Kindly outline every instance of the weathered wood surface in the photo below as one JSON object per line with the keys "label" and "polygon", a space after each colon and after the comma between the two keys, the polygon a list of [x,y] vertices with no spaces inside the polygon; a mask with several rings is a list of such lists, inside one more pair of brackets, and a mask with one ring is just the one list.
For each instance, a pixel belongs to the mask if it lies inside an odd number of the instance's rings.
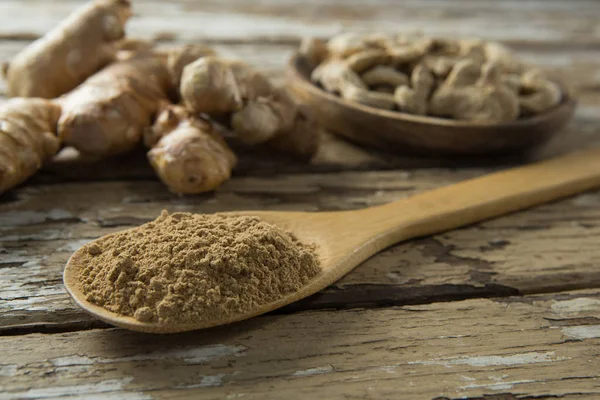
{"label": "weathered wood surface", "polygon": [[[77,183],[25,186],[0,205],[0,253],[3,259],[0,263],[0,291],[3,301],[0,305],[0,330],[23,329],[26,324],[31,329],[59,329],[61,324],[73,325],[86,324],[90,319],[71,304],[62,287],[61,275],[64,264],[72,252],[91,239],[150,220],[164,208],[173,211],[211,212],[245,209],[298,210],[316,211],[353,209],[389,202],[414,193],[480,175],[484,170],[463,170],[459,171],[432,170],[414,172],[392,171],[349,172],[332,174],[298,174],[235,178],[215,193],[197,197],[177,198],[167,193],[159,182],[143,181]],[[381,253],[365,263],[331,288],[289,308],[302,309],[424,303],[434,301],[600,287],[599,252],[597,246],[600,233],[600,193],[589,193],[577,197],[436,236],[399,245]]]}
{"label": "weathered wood surface", "polygon": [[[128,27],[130,34],[149,38],[156,37],[190,40],[207,39],[218,41],[266,41],[281,42],[295,40],[302,35],[329,36],[346,29],[366,31],[371,30],[390,32],[419,30],[438,35],[458,35],[529,42],[561,42],[570,44],[596,44],[600,39],[600,33],[597,29],[598,5],[595,0],[571,1],[551,0],[523,2],[516,0],[483,2],[474,0],[461,0],[449,2],[441,0],[428,1],[410,0],[406,1],[384,0],[368,1],[356,0],[340,2],[333,0],[270,0],[264,1],[232,0],[225,2],[218,0],[179,0],[164,2],[153,0],[135,0],[136,15]],[[0,14],[12,17],[3,19],[0,32],[6,38],[29,38],[41,35],[52,27],[82,1],[78,0],[53,1],[50,13],[47,0],[3,0],[0,4]]]}
{"label": "weathered wood surface", "polygon": [[[317,157],[308,165],[236,147],[242,158],[232,180],[214,194],[181,198],[169,194],[148,168],[143,151],[107,162],[82,161],[68,150],[27,184],[0,198],[0,398],[131,398],[275,398],[464,398],[490,394],[505,399],[539,397],[600,398],[598,341],[600,322],[600,248],[600,192],[590,193],[459,230],[398,245],[375,256],[327,290],[269,316],[205,332],[159,338],[110,329],[80,311],[68,300],[61,283],[62,268],[71,253],[90,239],[150,220],[161,210],[209,212],[238,209],[307,210],[348,210],[382,203],[503,168],[590,145],[600,145],[600,63],[600,3],[593,1],[390,1],[295,1],[137,0],[129,32],[137,37],[152,38],[168,44],[192,41],[211,42],[222,54],[243,58],[282,82],[285,65],[303,35],[328,36],[344,30],[422,31],[431,35],[470,36],[505,41],[525,60],[540,65],[570,84],[580,102],[574,121],[549,144],[527,158],[449,160],[422,159],[364,149],[329,136]],[[0,4],[0,61],[6,61],[83,1],[3,0]]]}
{"label": "weathered wood surface", "polygon": [[232,399],[335,398],[358,399],[390,399],[461,398],[503,393],[525,398],[591,399],[600,397],[600,292],[596,290],[538,296],[483,299],[369,310],[318,311],[279,316],[264,316],[227,327],[173,336],[146,335],[114,329],[93,330],[49,335],[35,334],[0,338],[0,381],[5,390],[0,399],[79,396],[102,399]]}

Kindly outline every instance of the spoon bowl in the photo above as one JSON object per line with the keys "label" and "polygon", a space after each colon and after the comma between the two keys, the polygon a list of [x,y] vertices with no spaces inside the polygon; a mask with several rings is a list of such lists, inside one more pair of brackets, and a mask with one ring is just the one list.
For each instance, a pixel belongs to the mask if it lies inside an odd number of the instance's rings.
{"label": "spoon bowl", "polygon": [[303,243],[317,245],[316,252],[322,271],[298,291],[284,296],[274,302],[260,306],[247,313],[183,324],[144,323],[133,318],[114,313],[88,301],[81,289],[84,268],[82,248],[74,253],[67,263],[64,273],[65,287],[77,305],[94,316],[110,324],[136,331],[159,333],[170,333],[188,331],[222,325],[249,318],[271,311],[316,293],[339,279],[365,260],[381,250],[396,243],[413,238],[437,233],[463,226],[568,196],[600,186],[600,148],[595,148],[548,160],[496,173],[423,193],[387,204],[355,211],[327,212],[281,212],[259,211],[237,212],[228,214],[257,216],[265,221],[291,232]]}
{"label": "spoon bowl", "polygon": [[[495,154],[523,153],[545,143],[573,117],[576,102],[568,93],[559,105],[541,114],[531,117],[503,123],[493,123],[462,121],[410,114],[379,109],[348,101],[321,89],[309,80],[312,70],[305,56],[297,54],[290,59],[287,69],[288,83],[292,92],[297,99],[311,108],[322,126],[331,132],[357,143],[386,150],[431,155],[453,155],[476,156]],[[563,88],[564,94],[569,92]]]}

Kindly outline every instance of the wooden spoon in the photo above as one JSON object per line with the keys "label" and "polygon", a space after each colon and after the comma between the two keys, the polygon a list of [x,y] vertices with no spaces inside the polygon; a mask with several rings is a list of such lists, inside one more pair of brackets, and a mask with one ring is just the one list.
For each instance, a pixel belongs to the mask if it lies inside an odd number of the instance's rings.
{"label": "wooden spoon", "polygon": [[492,154],[506,154],[523,153],[545,143],[569,121],[573,115],[576,103],[564,87],[566,95],[561,104],[539,115],[504,123],[498,123],[459,121],[379,109],[348,101],[321,89],[310,81],[311,68],[305,57],[296,55],[291,58],[287,68],[288,84],[293,94],[300,102],[308,105],[314,112],[321,125],[331,132],[361,144],[403,154],[407,152],[431,155],[467,155],[478,156]]}
{"label": "wooden spoon", "polygon": [[321,261],[322,273],[297,292],[288,295],[273,303],[262,306],[246,314],[229,316],[219,319],[199,321],[192,324],[169,324],[143,323],[133,318],[116,314],[87,301],[80,287],[82,266],[80,250],[74,253],[68,262],[64,274],[64,282],[68,292],[80,307],[105,322],[128,329],[145,332],[168,333],[193,330],[231,323],[271,311],[316,293],[339,279],[365,260],[386,247],[405,240],[448,230],[519,210],[591,189],[600,186],[600,147],[575,153],[546,161],[485,176],[423,193],[388,204],[355,211],[329,212],[285,212],[253,211],[234,213],[240,215],[254,215],[292,232],[304,243],[314,243],[318,245],[317,254]]}

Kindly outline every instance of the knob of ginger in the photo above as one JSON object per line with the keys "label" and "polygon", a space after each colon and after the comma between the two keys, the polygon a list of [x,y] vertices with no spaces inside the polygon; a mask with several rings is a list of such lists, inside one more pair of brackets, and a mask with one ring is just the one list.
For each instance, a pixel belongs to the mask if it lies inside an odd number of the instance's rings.
{"label": "knob of ginger", "polygon": [[315,153],[318,146],[320,134],[318,127],[312,121],[312,115],[302,112],[294,100],[285,89],[274,87],[263,74],[245,63],[213,56],[201,59],[185,67],[181,81],[180,90],[183,103],[190,112],[207,114],[211,116],[226,117],[226,121],[240,139],[248,145],[264,144],[277,150],[301,158],[309,158]]}
{"label": "knob of ginger", "polygon": [[59,135],[65,143],[76,148],[81,152],[99,156],[107,156],[129,151],[139,143],[145,129],[151,125],[154,117],[164,105],[170,103],[182,70],[186,64],[207,54],[211,54],[211,50],[199,45],[188,45],[161,52],[147,50],[119,53],[120,60],[106,67],[90,77],[77,88],[60,99],[63,109],[58,128]]}
{"label": "knob of ginger", "polygon": [[184,103],[188,109],[200,113],[205,113],[211,115],[216,115],[225,114],[239,109],[242,105],[242,100],[240,90],[232,70],[224,59],[214,56],[199,59],[185,67],[181,79],[180,92]]}
{"label": "knob of ginger", "polygon": [[3,67],[5,77],[8,84],[8,92],[11,97],[28,97],[55,98],[73,89],[103,66],[113,61],[116,52],[115,43],[125,35],[124,26],[131,14],[131,6],[129,0],[96,0],[88,3],[78,9],[48,33],[25,48],[8,64]]}
{"label": "knob of ginger", "polygon": [[56,127],[61,111],[60,106],[49,100],[34,98],[14,98],[0,104],[0,194],[21,183],[38,171],[44,163],[51,159],[58,151],[60,147],[60,142],[56,135]]}
{"label": "knob of ginger", "polygon": [[157,56],[144,54],[114,63],[92,76],[76,89],[60,99],[63,110],[58,126],[58,132],[62,141],[84,153],[100,156],[112,155],[129,151],[140,142],[144,129],[151,125],[153,116],[159,109],[161,105],[168,101],[167,94],[170,87],[170,76],[163,62]]}
{"label": "knob of ginger", "polygon": [[177,194],[195,194],[213,190],[230,178],[231,172],[237,161],[236,157],[219,134],[208,121],[187,112],[183,107],[172,105],[161,112],[154,124],[145,134],[145,142],[147,146],[152,148],[148,153],[148,158],[152,166],[163,183],[173,192]]}

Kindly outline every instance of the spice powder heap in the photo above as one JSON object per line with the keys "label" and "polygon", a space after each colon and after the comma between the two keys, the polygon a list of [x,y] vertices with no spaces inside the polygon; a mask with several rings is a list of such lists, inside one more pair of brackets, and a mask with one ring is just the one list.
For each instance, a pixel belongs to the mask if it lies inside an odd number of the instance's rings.
{"label": "spice powder heap", "polygon": [[89,301],[116,313],[131,316],[142,322],[173,323],[190,323],[244,313],[298,290],[321,271],[318,260],[312,247],[302,244],[291,234],[256,217],[179,213],[169,214],[165,210],[157,219],[133,229],[118,233],[83,246],[82,290]]}

